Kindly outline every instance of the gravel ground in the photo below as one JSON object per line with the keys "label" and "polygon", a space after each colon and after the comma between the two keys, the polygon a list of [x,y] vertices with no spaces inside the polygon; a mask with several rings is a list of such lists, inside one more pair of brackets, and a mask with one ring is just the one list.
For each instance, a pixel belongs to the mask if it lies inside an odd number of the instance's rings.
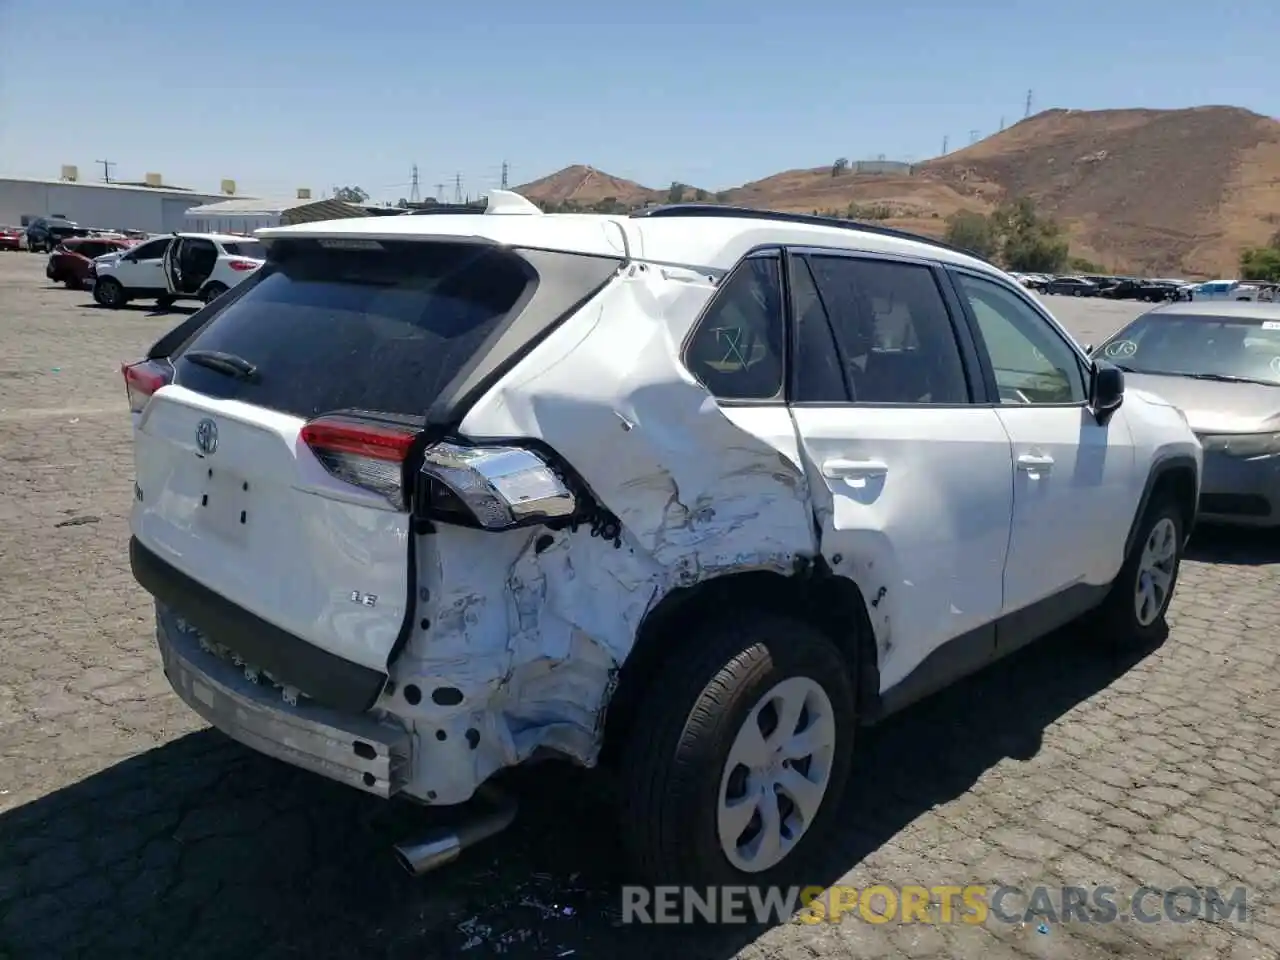
{"label": "gravel ground", "polygon": [[[438,873],[413,882],[394,865],[387,846],[428,823],[428,812],[375,800],[252,754],[203,726],[167,688],[155,649],[148,601],[129,575],[125,552],[132,471],[120,360],[134,358],[176,319],[176,312],[98,310],[87,296],[45,284],[42,256],[0,253],[0,571],[9,599],[0,610],[0,960],[63,957],[541,957],[801,960],[823,955],[897,958],[1112,957],[1237,960],[1280,957],[1280,917],[1274,910],[1280,864],[1280,604],[1273,542],[1220,537],[1196,543],[1172,609],[1170,638],[1157,649],[1121,662],[1097,653],[1067,630],[866,734],[844,814],[816,883],[1115,885],[1123,895],[1140,886],[1248,886],[1251,917],[1245,922],[901,925],[863,922],[694,931],[619,926],[615,844],[606,809],[582,773],[541,766],[518,779],[523,814],[512,830]],[[1133,306],[1046,298],[1081,341],[1096,340],[1137,312]]]}

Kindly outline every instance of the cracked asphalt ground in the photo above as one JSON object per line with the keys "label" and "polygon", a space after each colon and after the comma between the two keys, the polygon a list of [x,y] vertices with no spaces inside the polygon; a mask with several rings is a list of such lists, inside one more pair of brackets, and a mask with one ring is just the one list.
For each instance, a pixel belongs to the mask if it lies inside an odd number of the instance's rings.
{"label": "cracked asphalt ground", "polygon": [[[1169,639],[1156,649],[1121,661],[1091,648],[1078,630],[1050,638],[866,735],[840,827],[814,883],[1089,885],[1247,887],[1251,919],[1210,922],[1021,924],[875,925],[850,916],[840,925],[700,930],[619,926],[615,843],[605,808],[582,774],[550,766],[531,769],[516,784],[524,806],[516,827],[438,873],[413,882],[394,864],[387,847],[432,820],[409,805],[383,803],[251,753],[205,727],[168,691],[154,646],[150,605],[127,571],[125,533],[133,470],[119,360],[135,358],[176,316],[94,308],[86,295],[47,286],[41,256],[0,253],[0,762],[0,959],[73,957],[421,957],[740,958],[1146,958],[1239,960],[1280,957],[1280,916],[1275,905],[1280,864],[1280,609],[1275,540],[1217,537],[1196,543],[1173,606]],[[1083,341],[1097,338],[1135,312],[1134,307],[1049,298]]]}

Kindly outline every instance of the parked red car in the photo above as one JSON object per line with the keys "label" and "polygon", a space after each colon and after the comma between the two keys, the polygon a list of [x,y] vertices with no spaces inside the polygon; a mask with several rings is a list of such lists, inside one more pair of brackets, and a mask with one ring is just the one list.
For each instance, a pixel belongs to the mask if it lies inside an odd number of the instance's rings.
{"label": "parked red car", "polygon": [[133,244],[128,240],[96,237],[72,237],[58,245],[50,256],[46,269],[46,275],[53,283],[64,283],[68,289],[80,289],[87,278],[94,258],[127,249]]}
{"label": "parked red car", "polygon": [[0,225],[0,250],[10,250],[15,251],[21,249],[20,238],[25,232],[24,228],[16,226]]}

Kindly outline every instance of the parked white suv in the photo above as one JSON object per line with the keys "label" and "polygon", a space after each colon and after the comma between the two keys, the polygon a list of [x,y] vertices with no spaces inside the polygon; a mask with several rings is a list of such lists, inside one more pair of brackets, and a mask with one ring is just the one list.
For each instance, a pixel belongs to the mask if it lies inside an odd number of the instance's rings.
{"label": "parked white suv", "polygon": [[[1197,505],[1202,451],[1179,411],[1155,396],[1124,388],[1120,370],[1089,358],[1024,289],[994,267],[944,245],[879,227],[715,206],[679,205],[628,216],[544,215],[516,195],[495,191],[487,214],[341,220],[262,230],[269,262],[234,293],[189,318],[124,373],[135,423],[136,482],[130,551],[134,576],[157,600],[158,639],[171,685],[198,714],[248,746],[368,792],[444,806],[466,802],[502,768],[550,756],[617,773],[629,850],[646,876],[671,883],[771,882],[820,844],[845,783],[856,730],[1086,613],[1117,638],[1150,642],[1161,630]],[[403,863],[421,872],[510,821],[509,804],[452,832],[401,845]]]}
{"label": "parked white suv", "polygon": [[129,250],[96,258],[88,273],[95,301],[106,307],[118,308],[135,299],[154,299],[164,308],[178,300],[200,300],[207,303],[242,282],[261,266],[265,258],[265,249],[256,239],[233,235],[177,233],[141,242]]}

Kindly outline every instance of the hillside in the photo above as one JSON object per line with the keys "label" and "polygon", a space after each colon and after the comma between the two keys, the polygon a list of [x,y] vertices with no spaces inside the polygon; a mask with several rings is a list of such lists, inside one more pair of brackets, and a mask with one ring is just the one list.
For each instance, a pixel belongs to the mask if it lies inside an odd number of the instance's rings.
{"label": "hillside", "polygon": [[[948,215],[962,209],[986,212],[1005,199],[1025,194],[1064,225],[1072,240],[1072,251],[1116,270],[1158,274],[1235,275],[1240,248],[1265,242],[1280,226],[1280,122],[1234,107],[1200,107],[1178,110],[1043,111],[973,145],[902,171],[876,175],[846,171],[834,177],[831,165],[782,172],[721,193],[727,203],[794,211],[855,211],[895,225],[940,236]],[[561,203],[568,199],[585,207],[611,196],[628,205],[665,201],[667,190],[650,188],[578,165],[517,189],[534,200]]]}

